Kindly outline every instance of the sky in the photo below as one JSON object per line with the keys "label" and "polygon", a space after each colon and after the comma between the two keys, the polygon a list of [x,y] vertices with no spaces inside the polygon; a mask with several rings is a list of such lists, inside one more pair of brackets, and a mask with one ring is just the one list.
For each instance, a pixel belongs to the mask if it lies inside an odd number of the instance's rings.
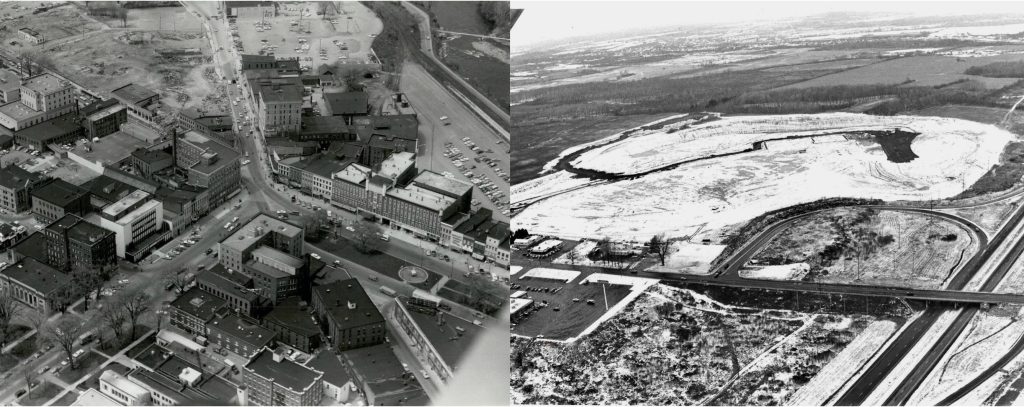
{"label": "sky", "polygon": [[1019,2],[925,2],[921,1],[881,2],[818,1],[814,2],[727,1],[707,2],[674,1],[511,1],[512,7],[526,9],[512,30],[512,47],[514,52],[551,41],[576,37],[649,28],[707,23],[737,22],[797,17],[839,11],[858,12],[879,11],[933,15],[1000,13],[1020,13],[1024,6]]}

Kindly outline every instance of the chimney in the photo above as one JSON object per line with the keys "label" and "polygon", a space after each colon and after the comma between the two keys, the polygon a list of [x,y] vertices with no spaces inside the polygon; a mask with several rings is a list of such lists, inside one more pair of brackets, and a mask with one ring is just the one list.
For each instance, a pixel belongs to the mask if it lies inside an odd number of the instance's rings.
{"label": "chimney", "polygon": [[357,305],[356,303],[349,301],[348,300],[347,305],[348,309],[352,310],[356,309]]}

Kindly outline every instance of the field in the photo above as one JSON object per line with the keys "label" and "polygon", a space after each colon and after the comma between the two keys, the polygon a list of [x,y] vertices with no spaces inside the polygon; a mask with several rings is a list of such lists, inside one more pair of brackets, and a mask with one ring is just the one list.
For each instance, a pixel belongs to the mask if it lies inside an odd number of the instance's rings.
{"label": "field", "polygon": [[[822,211],[797,221],[777,235],[751,259],[751,268],[757,270],[763,266],[803,265],[803,272],[777,278],[842,284],[847,283],[932,289],[941,289],[959,267],[978,250],[978,242],[965,227],[935,217],[911,212],[893,211],[881,211],[863,208],[838,208]],[[776,278],[766,272],[746,276],[752,278]]]}
{"label": "field", "polygon": [[1016,82],[1018,78],[990,78],[973,75],[965,75],[964,71],[973,66],[985,65],[993,62],[1010,61],[1019,61],[1024,59],[1024,54],[1008,53],[1002,55],[985,57],[963,58],[936,55],[916,56],[894,59],[836,73],[787,86],[791,88],[803,88],[821,86],[879,84],[899,84],[907,82],[914,86],[939,86],[965,79],[971,79],[979,82],[989,89],[998,89]]}
{"label": "field", "polygon": [[[728,117],[686,130],[654,129],[581,154],[573,165],[611,172],[647,175],[624,178],[562,192],[546,190],[547,199],[540,200],[517,213],[515,223],[535,234],[548,234],[572,239],[606,237],[618,240],[645,241],[655,234],[666,233],[669,238],[711,233],[747,221],[765,212],[830,197],[872,198],[886,200],[924,200],[948,198],[960,194],[992,167],[1012,135],[993,126],[955,119],[902,116],[874,116],[851,114],[752,116]],[[556,178],[568,185],[580,184],[558,172],[511,187],[513,200],[518,203],[524,191],[539,190],[538,186]],[[920,134],[911,138],[903,137],[903,145],[886,139],[900,134],[866,133],[895,127]],[[799,135],[805,138],[769,141],[760,148],[744,152],[760,140],[779,139]],[[706,159],[697,154],[721,156]],[[909,154],[918,156],[903,163]]]}
{"label": "field", "polygon": [[[31,12],[38,6],[47,2],[30,2],[6,2],[0,3],[0,13],[5,19],[2,24],[7,29],[0,31],[0,37],[4,50],[17,52],[21,50],[44,48],[48,42],[59,41],[69,37],[77,36],[100,30],[105,28],[103,24],[83,15],[79,8],[69,4],[37,14]],[[19,34],[18,30],[25,27],[33,29],[40,33],[47,42],[37,46],[28,44],[23,37]]]}
{"label": "field", "polygon": [[[655,284],[616,316],[605,322],[590,337],[570,345],[512,338],[512,402],[519,404],[604,404],[693,405],[699,403],[715,405],[777,405],[784,402],[853,342],[861,352],[870,353],[879,343],[854,342],[857,335],[877,319],[863,316],[818,315],[782,310],[763,310],[727,305],[692,291]],[[872,329],[871,333],[884,334],[885,330]],[[848,355],[840,360],[851,361]]]}

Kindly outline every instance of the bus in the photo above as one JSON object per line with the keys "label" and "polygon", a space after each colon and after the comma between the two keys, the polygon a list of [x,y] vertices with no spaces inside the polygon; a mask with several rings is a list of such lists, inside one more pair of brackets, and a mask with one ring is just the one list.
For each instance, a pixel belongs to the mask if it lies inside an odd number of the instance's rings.
{"label": "bus", "polygon": [[393,297],[397,297],[397,292],[390,288],[386,286],[381,286],[380,288],[380,292],[386,295]]}

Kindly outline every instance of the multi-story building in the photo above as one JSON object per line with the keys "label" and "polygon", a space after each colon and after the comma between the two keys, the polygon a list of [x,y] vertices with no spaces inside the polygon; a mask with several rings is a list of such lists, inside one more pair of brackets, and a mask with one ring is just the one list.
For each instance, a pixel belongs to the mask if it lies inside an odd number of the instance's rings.
{"label": "multi-story building", "polygon": [[240,156],[235,150],[195,131],[189,131],[178,137],[176,154],[178,167],[187,170],[188,176],[188,184],[208,189],[209,207],[215,207],[226,201],[238,191],[241,185]]}
{"label": "multi-story building", "polygon": [[42,223],[50,223],[69,214],[84,216],[90,209],[90,197],[88,191],[61,179],[52,179],[48,183],[32,189],[30,193],[32,200],[32,210],[35,217]]}
{"label": "multi-story building", "polygon": [[304,258],[304,231],[301,227],[266,214],[261,213],[244,225],[238,228],[229,236],[221,241],[218,249],[220,262],[230,271],[243,271],[244,264],[251,259],[251,252],[262,246],[268,246],[298,258]]}
{"label": "multi-story building", "polygon": [[180,328],[191,334],[199,336],[206,336],[206,324],[211,321],[219,314],[223,315],[230,312],[226,308],[226,302],[207,292],[194,287],[181,295],[170,304],[171,320],[172,325]]}
{"label": "multi-story building", "polygon": [[47,177],[41,174],[29,172],[16,165],[9,165],[0,170],[0,208],[12,214],[16,213],[20,213],[31,209],[32,199],[30,194],[33,189],[42,185],[49,181]]}
{"label": "multi-story building", "polygon": [[12,297],[31,308],[35,309],[46,315],[59,310],[77,300],[76,295],[65,295],[75,289],[72,279],[67,275],[48,265],[32,258],[25,258],[20,261],[3,269],[0,273],[0,288],[7,291]]}
{"label": "multi-story building", "polygon": [[[391,311],[400,328],[409,340],[408,346],[425,361],[435,375],[444,381],[449,380],[458,369],[459,363],[474,340],[484,329],[480,326],[441,311],[435,315],[425,314],[408,309],[402,300],[396,299],[394,306]],[[438,330],[438,325],[445,328]]]}
{"label": "multi-story building", "polygon": [[247,19],[255,19],[272,18],[276,16],[278,4],[273,1],[224,1],[224,9],[228,18]]}
{"label": "multi-story building", "polygon": [[127,109],[114,98],[95,102],[83,108],[78,114],[82,117],[81,123],[88,138],[104,137],[119,130],[121,125],[127,122]]}
{"label": "multi-story building", "polygon": [[261,132],[266,136],[271,136],[294,133],[299,131],[301,127],[301,116],[303,101],[303,88],[296,84],[280,84],[274,83],[266,84],[254,83],[253,94],[256,100],[256,113],[257,124]]}
{"label": "multi-story building", "polygon": [[365,116],[370,112],[367,93],[359,91],[353,92],[327,92],[323,93],[323,99],[325,104],[323,115],[328,116],[341,116],[350,119],[357,116]]}
{"label": "multi-story building", "polygon": [[271,345],[275,338],[275,332],[260,326],[256,320],[234,314],[218,315],[207,324],[208,340],[212,344],[247,359],[252,357],[261,350]]}
{"label": "multi-story building", "polygon": [[17,145],[40,151],[45,151],[52,144],[68,144],[82,138],[86,135],[85,129],[74,119],[70,117],[60,117],[41,122],[14,132],[14,141]]}
{"label": "multi-story building", "polygon": [[77,269],[87,269],[103,273],[110,271],[117,266],[116,246],[114,233],[72,214],[68,214],[39,231],[45,237],[46,253],[46,263],[62,271],[69,271]]}
{"label": "multi-story building", "polygon": [[128,379],[147,390],[150,395],[153,405],[163,406],[222,405],[246,405],[239,397],[239,390],[237,385],[210,371],[194,364],[196,360],[193,355],[178,355],[168,352],[157,344],[137,347],[131,354],[133,368],[127,374]]}
{"label": "multi-story building", "polygon": [[371,169],[355,163],[351,163],[332,175],[332,188],[331,203],[336,206],[355,212],[361,208],[366,207],[368,203],[367,198],[366,185],[367,181],[372,175]]}
{"label": "multi-story building", "polygon": [[312,310],[305,301],[298,297],[293,296],[285,299],[274,307],[262,320],[263,326],[275,332],[277,340],[306,353],[311,353],[316,349],[320,347],[322,334],[318,323],[312,314]]}
{"label": "multi-story building", "polygon": [[352,278],[335,282],[330,284],[318,286],[313,289],[312,305],[334,348],[338,350],[348,350],[383,343],[386,335],[385,321],[357,279]]}
{"label": "multi-story building", "polygon": [[172,155],[165,151],[161,150],[150,150],[143,148],[137,148],[131,152],[130,159],[131,167],[135,169],[138,174],[146,178],[150,178],[156,173],[171,167],[174,164]]}
{"label": "multi-story building", "polygon": [[21,89],[20,75],[13,71],[8,69],[0,69],[0,104],[5,104],[15,102],[20,100],[20,87]]}
{"label": "multi-story building", "polygon": [[161,187],[156,192],[157,199],[164,204],[164,222],[167,223],[171,234],[176,235],[181,233],[189,226],[197,221],[210,211],[208,189],[185,184],[173,188]]}
{"label": "multi-story building", "polygon": [[177,116],[177,122],[178,126],[186,130],[194,130],[208,137],[213,137],[214,135],[232,131],[234,125],[231,115],[224,115],[210,114],[202,110],[190,107],[181,110]]}
{"label": "multi-story building", "polygon": [[279,348],[275,351],[265,348],[257,354],[243,367],[244,384],[247,392],[247,400],[249,405],[265,406],[302,406],[319,405],[323,395],[323,372],[296,363],[286,358],[284,354],[284,348]]}
{"label": "multi-story building", "polygon": [[297,58],[276,58],[270,55],[259,55],[243,54],[240,58],[240,66],[241,70],[247,78],[268,78],[291,77],[298,77],[301,72],[300,64]]}
{"label": "multi-story building", "polygon": [[106,370],[100,375],[99,382],[101,392],[125,406],[143,406],[150,405],[152,400],[148,390],[118,373],[112,370]]}
{"label": "multi-story building", "polygon": [[429,191],[453,198],[456,202],[458,212],[468,213],[471,209],[473,184],[467,182],[430,171],[425,170],[420,172],[412,181],[412,184]]}
{"label": "multi-story building", "polygon": [[118,257],[125,258],[131,261],[137,261],[149,253],[152,248],[162,240],[158,237],[167,231],[163,229],[163,205],[150,194],[144,191],[136,190],[118,201],[104,208],[100,213],[100,226],[115,233],[116,249]]}
{"label": "multi-story building", "polygon": [[199,273],[196,277],[196,283],[199,288],[224,300],[229,308],[243,315],[256,318],[260,317],[272,306],[267,298],[258,295],[255,289],[253,279],[240,272],[229,272],[222,264],[217,264],[211,268]]}
{"label": "multi-story building", "polygon": [[[72,112],[76,106],[76,99],[74,95],[74,87],[70,82],[63,80],[52,74],[45,73],[23,79],[20,93],[21,103],[36,111],[49,113],[56,112],[60,115]],[[48,116],[51,118],[56,116]]]}
{"label": "multi-story building", "polygon": [[160,100],[160,95],[153,91],[140,85],[133,84],[129,84],[111,91],[112,96],[127,109],[127,121],[130,123],[135,123],[151,129],[159,134],[164,134],[167,129],[157,113],[161,105]]}
{"label": "multi-story building", "polygon": [[329,199],[333,194],[333,184],[332,175],[346,167],[348,163],[331,158],[321,157],[303,160],[297,157],[280,160],[279,165],[280,176],[287,180],[290,185],[297,187],[302,191],[316,197]]}
{"label": "multi-story building", "polygon": [[311,280],[307,263],[301,259],[292,256],[269,246],[262,246],[251,251],[250,259],[243,265],[243,271],[253,279],[255,288],[260,295],[269,298],[275,305],[287,297],[298,295],[308,299]]}

